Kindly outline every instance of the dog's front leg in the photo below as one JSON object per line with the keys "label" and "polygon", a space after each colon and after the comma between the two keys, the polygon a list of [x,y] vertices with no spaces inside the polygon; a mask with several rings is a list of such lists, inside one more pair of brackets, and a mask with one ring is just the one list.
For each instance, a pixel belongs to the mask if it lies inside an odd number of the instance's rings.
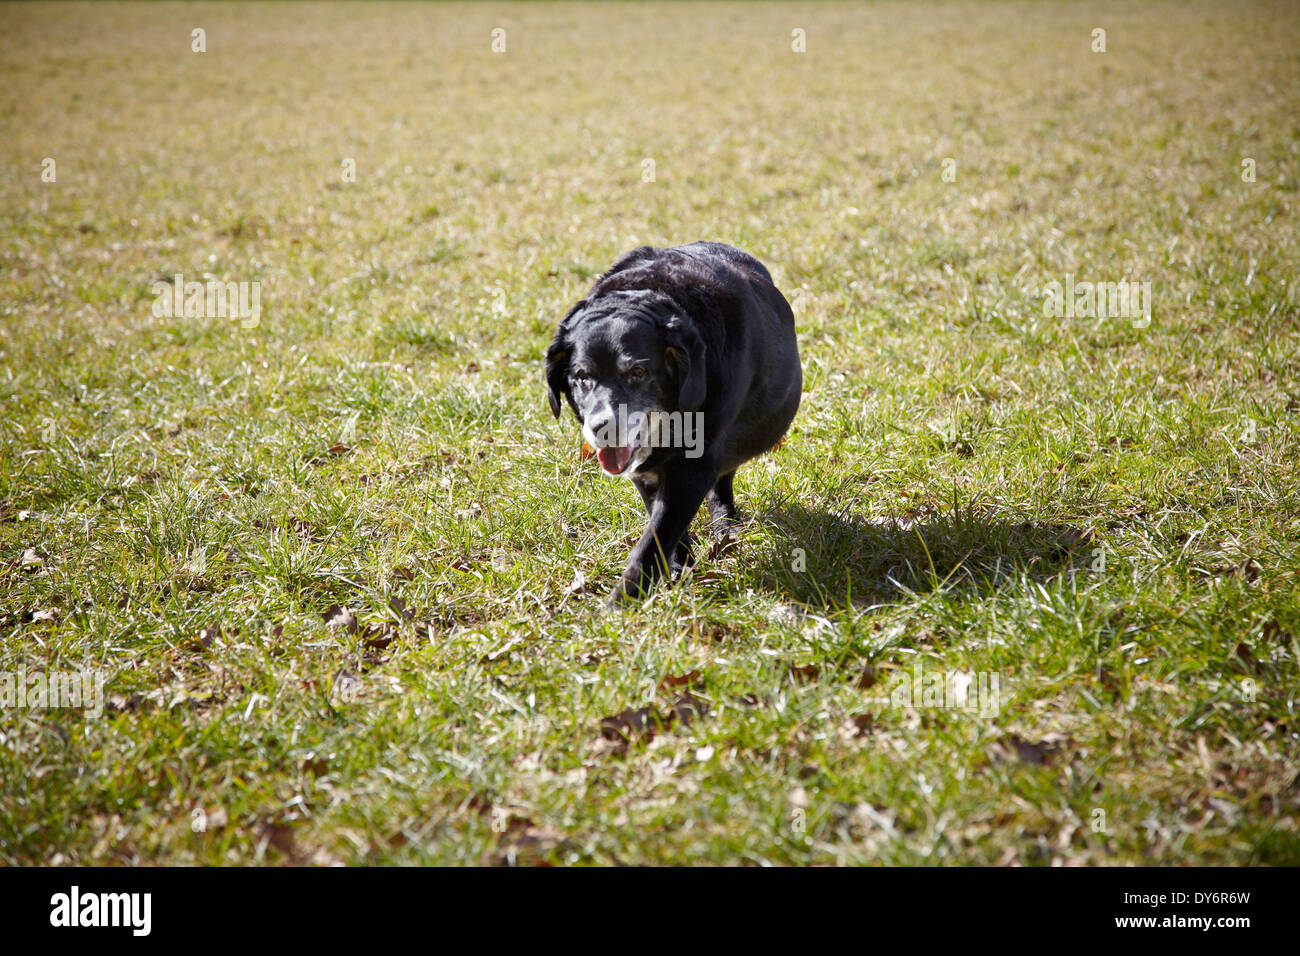
{"label": "dog's front leg", "polygon": [[[671,556],[669,563],[669,570],[674,581],[694,564],[692,535],[688,531],[683,534]],[[660,493],[660,479],[656,477],[647,479],[640,476],[635,476],[631,479],[641,495],[648,521],[654,511],[655,503]]]}
{"label": "dog's front leg", "polygon": [[668,471],[664,476],[657,493],[648,504],[648,526],[632,552],[627,568],[611,596],[611,605],[623,600],[645,596],[658,578],[668,571],[670,557],[675,554],[693,518],[717,479],[716,471],[709,466],[694,462]]}

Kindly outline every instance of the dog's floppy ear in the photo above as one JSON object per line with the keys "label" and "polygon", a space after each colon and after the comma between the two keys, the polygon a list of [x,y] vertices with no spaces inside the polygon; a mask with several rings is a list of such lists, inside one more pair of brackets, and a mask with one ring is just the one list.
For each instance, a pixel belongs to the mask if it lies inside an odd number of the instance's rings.
{"label": "dog's floppy ear", "polygon": [[665,352],[666,363],[674,372],[679,388],[677,399],[678,408],[683,411],[695,412],[703,405],[706,395],[705,344],[693,327],[679,317],[675,316],[665,324],[667,346]]}
{"label": "dog's floppy ear", "polygon": [[587,304],[585,299],[580,301],[572,307],[561,322],[552,343],[548,348],[545,361],[545,374],[548,390],[548,402],[555,417],[559,418],[561,410],[561,396],[569,396],[568,375],[570,349],[568,334],[573,317]]}

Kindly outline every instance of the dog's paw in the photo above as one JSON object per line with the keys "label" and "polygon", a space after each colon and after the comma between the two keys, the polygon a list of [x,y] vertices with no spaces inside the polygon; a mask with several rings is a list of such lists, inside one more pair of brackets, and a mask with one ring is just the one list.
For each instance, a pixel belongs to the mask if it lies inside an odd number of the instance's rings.
{"label": "dog's paw", "polygon": [[715,535],[712,539],[709,552],[710,561],[727,555],[739,548],[739,535],[732,533]]}
{"label": "dog's paw", "polygon": [[715,547],[737,537],[743,524],[737,512],[730,514],[716,514],[712,515],[708,524],[708,533]]}
{"label": "dog's paw", "polygon": [[696,560],[693,550],[689,548],[684,549],[679,548],[674,554],[670,562],[669,570],[671,580],[676,581],[680,579],[694,568]]}
{"label": "dog's paw", "polygon": [[645,595],[645,589],[635,580],[623,576],[615,586],[606,603],[608,609],[615,610],[631,607],[639,604]]}

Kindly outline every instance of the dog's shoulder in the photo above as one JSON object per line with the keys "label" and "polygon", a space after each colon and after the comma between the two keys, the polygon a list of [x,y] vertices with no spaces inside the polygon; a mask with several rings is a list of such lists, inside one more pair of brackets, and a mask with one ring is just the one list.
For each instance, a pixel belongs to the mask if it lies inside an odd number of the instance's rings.
{"label": "dog's shoulder", "polygon": [[643,245],[624,254],[600,277],[597,286],[603,281],[637,266],[652,262],[659,259],[663,250],[647,245]]}
{"label": "dog's shoulder", "polygon": [[719,243],[698,242],[688,245],[660,249],[648,246],[639,247],[622,256],[594,285],[587,297],[592,299],[615,292],[644,291],[663,294],[689,309],[709,301],[720,307],[723,302],[743,295],[745,285],[757,279],[770,283],[771,277],[761,263],[741,251]]}
{"label": "dog's shoulder", "polygon": [[773,281],[768,269],[755,257],[730,245],[711,241],[700,240],[690,244],[677,247],[675,251],[679,251],[683,254],[711,260],[717,266],[729,267],[760,277],[769,283]]}
{"label": "dog's shoulder", "polygon": [[750,328],[763,322],[767,311],[761,303],[770,302],[772,293],[779,297],[768,271],[756,258],[722,243],[698,242],[692,244],[660,249],[643,245],[620,258],[592,287],[586,301],[625,305],[641,314],[658,317],[665,321],[676,315],[688,323],[706,347],[712,364],[751,335]]}

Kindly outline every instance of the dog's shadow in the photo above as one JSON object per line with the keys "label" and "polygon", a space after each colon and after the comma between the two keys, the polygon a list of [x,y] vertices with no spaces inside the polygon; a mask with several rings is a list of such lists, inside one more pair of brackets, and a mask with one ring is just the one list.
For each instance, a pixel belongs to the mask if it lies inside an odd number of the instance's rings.
{"label": "dog's shadow", "polygon": [[992,591],[1026,574],[1041,580],[1073,568],[1087,567],[1099,559],[1091,533],[1059,523],[1014,522],[959,510],[880,518],[854,514],[849,508],[838,512],[814,510],[795,502],[780,502],[752,515],[770,534],[773,547],[765,550],[754,569],[763,586],[805,606],[825,609],[896,603],[911,593],[925,593],[939,588],[971,594]]}

